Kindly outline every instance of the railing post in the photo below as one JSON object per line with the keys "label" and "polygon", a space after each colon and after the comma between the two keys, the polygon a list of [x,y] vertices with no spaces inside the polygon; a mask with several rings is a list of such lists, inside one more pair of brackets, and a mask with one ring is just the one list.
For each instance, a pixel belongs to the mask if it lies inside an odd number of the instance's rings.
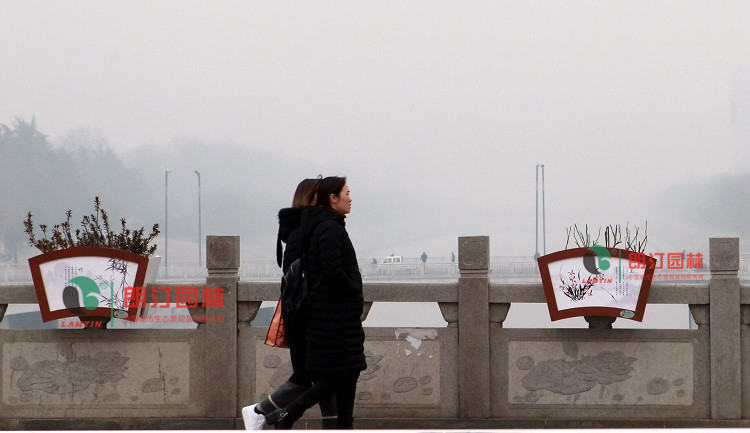
{"label": "railing post", "polygon": [[475,236],[473,237],[459,237],[458,242],[459,262],[458,301],[459,389],[459,413],[461,418],[486,418],[490,416],[490,392],[489,307],[489,236]]}
{"label": "railing post", "polygon": [[742,399],[741,348],[740,327],[741,323],[740,288],[738,275],[739,263],[739,238],[711,238],[709,242],[711,279],[709,290],[710,312],[709,328],[711,357],[711,419],[740,419],[742,415]]}
{"label": "railing post", "polygon": [[[206,317],[217,317],[215,321],[209,320],[205,325],[204,378],[204,394],[197,397],[206,400],[207,416],[213,418],[234,418],[237,414],[237,289],[239,278],[240,250],[240,236],[206,236],[206,263],[208,274],[206,283],[209,289],[222,288],[223,302],[214,307],[206,306]],[[204,293],[203,302],[207,300]]]}

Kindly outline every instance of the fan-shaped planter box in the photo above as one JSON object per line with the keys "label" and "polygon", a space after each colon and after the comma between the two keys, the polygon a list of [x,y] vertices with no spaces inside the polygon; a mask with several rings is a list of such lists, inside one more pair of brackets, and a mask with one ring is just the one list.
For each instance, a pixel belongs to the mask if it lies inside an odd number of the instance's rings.
{"label": "fan-shaped planter box", "polygon": [[70,317],[118,318],[133,321],[140,315],[139,303],[133,302],[133,288],[144,287],[156,279],[160,261],[160,256],[146,257],[122,250],[100,247],[77,247],[50,252],[30,258],[29,263],[43,321],[50,321]]}
{"label": "fan-shaped planter box", "polygon": [[551,320],[582,316],[607,316],[642,321],[657,259],[644,254],[626,250],[595,245],[589,248],[579,248],[560,251],[539,257],[538,264]]}

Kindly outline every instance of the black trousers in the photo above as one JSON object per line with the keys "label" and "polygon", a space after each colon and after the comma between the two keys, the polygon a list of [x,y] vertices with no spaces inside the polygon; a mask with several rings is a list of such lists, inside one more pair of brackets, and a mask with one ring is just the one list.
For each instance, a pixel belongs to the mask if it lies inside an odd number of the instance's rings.
{"label": "black trousers", "polygon": [[289,346],[291,362],[293,369],[293,374],[290,378],[289,381],[298,385],[305,386],[309,386],[312,382],[312,377],[305,371],[306,357],[306,321],[304,317],[297,316],[290,317],[284,316],[285,337]]}
{"label": "black trousers", "polygon": [[353,411],[356,394],[356,386],[360,371],[351,373],[316,375],[313,386],[306,391],[294,401],[287,406],[286,409],[290,417],[295,420],[302,416],[306,410],[319,403],[335,395],[337,406],[337,418],[336,429],[353,429]]}
{"label": "black trousers", "polygon": [[[305,370],[306,358],[306,319],[304,315],[294,315],[290,317],[282,313],[284,317],[285,337],[289,347],[293,373],[287,382],[265,399],[259,403],[261,412],[267,414],[279,407],[285,407],[305,392],[313,383],[313,377]],[[336,415],[336,407],[335,394],[331,394],[327,397],[322,399],[318,402],[323,420],[323,429],[333,428],[333,419]]]}

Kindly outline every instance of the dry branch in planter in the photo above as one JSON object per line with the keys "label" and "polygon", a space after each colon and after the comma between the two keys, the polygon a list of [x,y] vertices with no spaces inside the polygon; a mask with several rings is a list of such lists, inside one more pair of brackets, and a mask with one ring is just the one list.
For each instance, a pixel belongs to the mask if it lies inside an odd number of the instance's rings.
{"label": "dry branch in planter", "polygon": [[601,228],[600,228],[596,238],[592,244],[589,232],[587,223],[585,226],[584,231],[581,231],[575,223],[574,226],[567,228],[567,238],[566,245],[565,249],[567,249],[570,241],[571,234],[573,235],[573,239],[576,245],[580,248],[585,247],[589,247],[598,243],[599,238],[601,234]]}
{"label": "dry branch in planter", "polygon": [[82,217],[81,228],[72,232],[71,224],[72,210],[67,210],[66,215],[66,220],[53,226],[52,234],[47,235],[48,226],[44,224],[39,225],[43,235],[42,239],[36,239],[32,213],[29,212],[24,222],[25,232],[29,237],[29,244],[44,253],[74,247],[108,247],[122,250],[145,256],[153,255],[157,250],[157,245],[150,245],[160,232],[158,224],[154,224],[149,235],[145,236],[145,228],[134,230],[127,228],[126,220],[122,217],[120,232],[111,231],[108,214],[101,206],[100,198],[96,196],[95,201],[94,213]]}
{"label": "dry branch in planter", "polygon": [[[567,228],[567,237],[565,249],[568,249],[571,237],[578,248],[587,248],[597,244],[601,233],[601,226],[596,238],[592,243],[587,224],[582,232],[575,223],[574,226]],[[647,240],[647,220],[646,223],[643,238],[639,240],[639,227],[635,226],[634,231],[630,231],[629,223],[626,222],[624,245],[624,249],[641,253],[645,252]],[[620,224],[608,225],[605,229],[604,235],[605,247],[610,248],[616,248],[623,243],[623,232]]]}

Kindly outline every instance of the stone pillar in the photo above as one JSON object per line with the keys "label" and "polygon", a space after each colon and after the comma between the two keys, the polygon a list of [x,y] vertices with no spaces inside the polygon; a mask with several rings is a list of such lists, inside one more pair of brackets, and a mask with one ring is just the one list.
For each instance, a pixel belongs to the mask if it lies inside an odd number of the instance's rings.
{"label": "stone pillar", "polygon": [[589,329],[613,329],[613,324],[617,318],[606,316],[584,316],[585,321],[589,324]]}
{"label": "stone pillar", "polygon": [[[237,287],[239,279],[240,249],[240,236],[206,236],[206,262],[208,270],[207,287],[211,289],[220,288],[223,298],[221,303],[214,302],[214,306],[206,305],[206,315],[209,319],[205,326],[205,336],[204,367],[205,374],[204,395],[197,397],[205,399],[206,403],[207,416],[213,418],[235,418],[237,411],[237,338],[238,333],[237,322]],[[203,303],[209,300],[204,293]],[[211,317],[218,318],[212,322]]]}
{"label": "stone pillar", "polygon": [[694,304],[690,304],[689,309],[693,319],[699,329],[709,328],[710,323],[710,305]]}
{"label": "stone pillar", "polygon": [[750,411],[748,408],[748,398],[750,398],[750,377],[748,377],[747,372],[748,360],[750,360],[750,344],[747,344],[748,339],[748,335],[750,335],[750,305],[744,304],[741,307],[741,324],[740,337],[742,342],[741,353],[741,369],[746,373],[741,375],[742,377],[742,419],[746,419],[750,418]]}
{"label": "stone pillar", "polygon": [[709,292],[710,306],[710,324],[709,328],[711,359],[711,419],[741,419],[742,413],[741,345],[740,330],[741,323],[740,288],[738,275],[739,261],[739,238],[710,238],[710,266],[711,276]]}
{"label": "stone pillar", "polygon": [[503,324],[507,317],[511,304],[509,303],[493,303],[489,305],[489,319],[492,326],[497,326],[497,328],[502,328]]}
{"label": "stone pillar", "polygon": [[458,309],[458,303],[450,302],[438,302],[438,305],[441,312],[443,318],[447,323],[447,328],[454,328],[458,327],[459,314]]}
{"label": "stone pillar", "polygon": [[373,302],[364,302],[363,305],[363,311],[360,318],[360,319],[363,323],[367,318],[371,309]]}
{"label": "stone pillar", "polygon": [[489,322],[489,236],[477,236],[475,237],[459,237],[458,244],[460,277],[458,283],[458,301],[459,385],[459,414],[461,418],[486,418],[490,416],[490,391],[489,387],[490,377]]}

